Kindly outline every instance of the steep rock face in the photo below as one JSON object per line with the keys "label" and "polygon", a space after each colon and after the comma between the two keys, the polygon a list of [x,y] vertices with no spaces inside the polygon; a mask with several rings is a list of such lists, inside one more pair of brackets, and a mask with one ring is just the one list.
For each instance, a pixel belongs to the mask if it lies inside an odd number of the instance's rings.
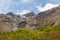
{"label": "steep rock face", "polygon": [[37,23],[36,18],[35,20],[36,14],[35,16],[29,17],[27,18],[27,22],[26,27],[30,28],[31,29],[35,29],[33,28],[37,27],[38,24]]}
{"label": "steep rock face", "polygon": [[24,15],[26,17],[30,17],[35,15],[35,13],[33,12],[31,12]]}
{"label": "steep rock face", "polygon": [[17,27],[19,28],[26,27],[27,22],[25,21],[21,21],[18,25]]}
{"label": "steep rock face", "polygon": [[55,26],[60,25],[60,6],[57,7],[50,10],[48,10],[44,12],[39,13],[36,18],[37,23],[39,27],[47,26],[51,26],[51,25]]}
{"label": "steep rock face", "polygon": [[0,31],[5,31],[3,32],[8,31],[15,31],[17,28],[26,27],[26,23],[27,23],[25,18],[21,18],[20,16],[16,15],[15,16],[12,12],[8,12],[5,16],[5,14],[0,14]]}
{"label": "steep rock face", "polygon": [[33,29],[37,26],[35,18],[36,16],[37,15],[33,12],[29,12],[31,13],[28,13],[23,16],[27,17],[25,18],[27,23],[26,22],[26,27],[31,28],[29,29]]}
{"label": "steep rock face", "polygon": [[15,15],[11,12],[9,12],[5,15],[8,16],[11,20],[9,21],[13,20],[14,23],[11,23],[15,25],[12,27],[16,26],[14,27],[20,28],[24,26],[25,28],[26,26],[25,27],[26,23],[23,21],[26,21],[26,19],[19,16],[20,15]]}
{"label": "steep rock face", "polygon": [[0,31],[15,31],[17,29],[16,24],[16,19],[10,16],[11,15],[0,14]]}
{"label": "steep rock face", "polygon": [[12,12],[8,12],[6,15],[13,17],[15,17],[15,16]]}

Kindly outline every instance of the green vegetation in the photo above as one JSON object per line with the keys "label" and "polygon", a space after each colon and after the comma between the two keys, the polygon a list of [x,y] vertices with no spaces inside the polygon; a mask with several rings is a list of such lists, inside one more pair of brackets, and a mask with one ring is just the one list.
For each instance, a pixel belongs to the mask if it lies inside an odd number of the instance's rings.
{"label": "green vegetation", "polygon": [[13,31],[11,32],[0,32],[0,40],[60,40],[60,26],[49,26],[51,27],[46,27],[37,29],[31,30],[27,28],[21,28],[14,32]]}

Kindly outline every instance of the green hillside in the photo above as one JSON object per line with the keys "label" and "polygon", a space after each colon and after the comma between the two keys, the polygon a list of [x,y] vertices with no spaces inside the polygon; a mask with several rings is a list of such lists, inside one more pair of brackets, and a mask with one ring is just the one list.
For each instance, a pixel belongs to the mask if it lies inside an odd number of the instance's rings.
{"label": "green hillside", "polygon": [[49,26],[51,27],[40,28],[32,30],[31,30],[27,28],[21,28],[14,32],[13,31],[11,32],[0,32],[0,40],[60,40],[60,26]]}

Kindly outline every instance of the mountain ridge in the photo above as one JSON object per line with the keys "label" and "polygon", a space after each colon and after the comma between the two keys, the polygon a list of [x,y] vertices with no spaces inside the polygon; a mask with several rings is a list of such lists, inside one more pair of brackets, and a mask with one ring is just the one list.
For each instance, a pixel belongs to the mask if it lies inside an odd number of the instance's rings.
{"label": "mountain ridge", "polygon": [[0,14],[0,31],[14,31],[18,28],[21,28],[26,27],[30,29],[41,28],[41,27],[50,26],[56,26],[60,25],[60,4],[59,6],[51,9],[37,14],[37,15],[33,12],[28,13],[24,15],[26,17],[22,17],[19,15],[15,15],[11,12],[9,12],[6,14]]}

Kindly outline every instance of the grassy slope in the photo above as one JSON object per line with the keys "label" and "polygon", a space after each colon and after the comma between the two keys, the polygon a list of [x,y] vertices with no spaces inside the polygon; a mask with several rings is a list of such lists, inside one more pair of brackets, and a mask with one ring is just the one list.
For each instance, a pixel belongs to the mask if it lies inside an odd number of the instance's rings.
{"label": "grassy slope", "polygon": [[23,28],[16,30],[18,31],[12,32],[0,32],[0,40],[60,40],[60,26],[54,26],[56,27],[51,26],[49,27],[41,28],[33,30],[31,30],[27,28]]}

